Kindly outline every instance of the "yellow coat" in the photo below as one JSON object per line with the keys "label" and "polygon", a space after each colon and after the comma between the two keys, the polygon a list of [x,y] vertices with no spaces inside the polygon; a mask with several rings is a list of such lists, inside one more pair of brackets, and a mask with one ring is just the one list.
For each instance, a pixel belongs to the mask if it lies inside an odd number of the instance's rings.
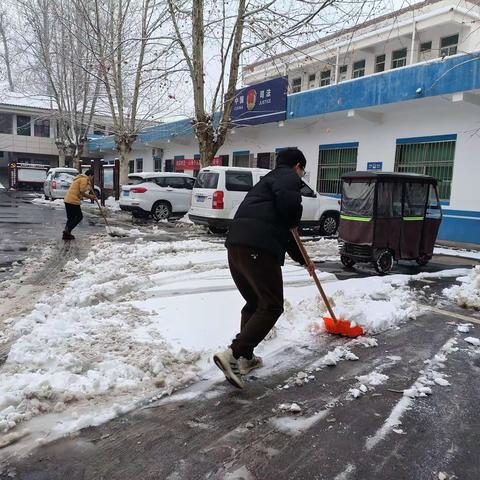
{"label": "yellow coat", "polygon": [[80,205],[82,198],[89,198],[90,194],[91,187],[90,180],[87,176],[82,174],[75,177],[66,194],[64,198],[64,203],[72,204],[76,205]]}

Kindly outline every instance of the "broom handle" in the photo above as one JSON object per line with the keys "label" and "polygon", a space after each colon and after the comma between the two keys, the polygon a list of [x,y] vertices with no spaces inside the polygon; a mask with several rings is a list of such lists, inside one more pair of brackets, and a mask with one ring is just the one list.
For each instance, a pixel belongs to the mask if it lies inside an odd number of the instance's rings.
{"label": "broom handle", "polygon": [[[318,289],[325,304],[332,319],[336,322],[337,320],[330,303],[326,295],[315,271],[313,271],[312,276]],[[298,230],[295,228],[291,230],[292,234],[305,261],[306,265],[310,264],[311,260],[302,242],[298,233]]]}

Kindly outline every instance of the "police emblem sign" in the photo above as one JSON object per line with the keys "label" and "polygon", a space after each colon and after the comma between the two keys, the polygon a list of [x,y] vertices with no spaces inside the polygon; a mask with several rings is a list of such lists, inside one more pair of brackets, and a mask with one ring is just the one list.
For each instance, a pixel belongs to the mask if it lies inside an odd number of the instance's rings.
{"label": "police emblem sign", "polygon": [[275,79],[250,86],[237,90],[233,104],[230,118],[232,127],[239,126],[253,125],[279,121],[286,119],[287,92],[288,84],[287,77],[280,77]]}

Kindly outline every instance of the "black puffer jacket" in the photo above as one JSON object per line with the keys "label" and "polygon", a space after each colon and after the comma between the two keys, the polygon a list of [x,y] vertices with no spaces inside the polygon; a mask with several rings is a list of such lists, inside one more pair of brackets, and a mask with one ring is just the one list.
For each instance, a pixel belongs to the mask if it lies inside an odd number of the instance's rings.
{"label": "black puffer jacket", "polygon": [[292,259],[304,265],[304,261],[291,233],[290,229],[298,226],[302,215],[301,192],[301,179],[289,166],[279,166],[260,180],[247,195],[241,204],[230,226],[225,246],[244,246],[253,248],[273,254],[277,259],[280,265],[284,265],[285,253],[288,252]]}

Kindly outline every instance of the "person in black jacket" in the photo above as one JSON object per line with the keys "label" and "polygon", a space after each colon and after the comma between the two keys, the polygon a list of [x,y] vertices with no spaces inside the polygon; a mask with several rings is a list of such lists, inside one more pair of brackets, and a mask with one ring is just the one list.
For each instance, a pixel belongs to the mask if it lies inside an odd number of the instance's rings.
{"label": "person in black jacket", "polygon": [[[260,180],[246,196],[239,208],[230,226],[226,242],[230,272],[237,287],[246,302],[241,312],[241,324],[239,332],[228,349],[214,355],[214,362],[223,372],[230,383],[239,388],[244,388],[244,383],[241,376],[254,369],[262,366],[262,359],[254,355],[254,349],[267,335],[283,312],[283,283],[281,267],[284,263],[286,252],[294,260],[304,265],[304,261],[291,233],[291,229],[298,227],[302,214],[301,191],[301,178],[305,173],[306,160],[302,152],[294,147],[280,151],[277,155],[277,167]],[[305,266],[311,275],[314,268],[313,263]]]}

